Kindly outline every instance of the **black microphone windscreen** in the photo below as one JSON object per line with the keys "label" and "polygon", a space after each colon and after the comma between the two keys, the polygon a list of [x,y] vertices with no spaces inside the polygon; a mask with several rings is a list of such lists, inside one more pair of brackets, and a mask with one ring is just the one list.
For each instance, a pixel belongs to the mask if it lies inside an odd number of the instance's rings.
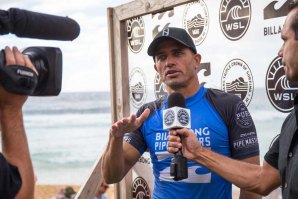
{"label": "black microphone windscreen", "polygon": [[171,108],[176,106],[178,107],[185,108],[186,106],[185,98],[184,97],[181,93],[177,92],[174,92],[168,96],[168,102],[167,100],[168,106],[168,108]]}
{"label": "black microphone windscreen", "polygon": [[56,40],[65,40],[63,41],[74,40],[79,35],[80,31],[80,27],[78,23],[74,20],[70,18],[46,14],[39,13],[15,8],[9,8],[9,12],[11,23],[13,24],[13,28],[11,32],[15,34],[20,37],[24,37],[41,39]]}

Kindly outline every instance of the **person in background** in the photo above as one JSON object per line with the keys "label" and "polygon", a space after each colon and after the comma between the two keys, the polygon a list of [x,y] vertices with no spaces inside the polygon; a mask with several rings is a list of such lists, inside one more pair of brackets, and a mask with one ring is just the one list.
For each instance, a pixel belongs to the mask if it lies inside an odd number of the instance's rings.
{"label": "person in background", "polygon": [[94,199],[107,199],[106,192],[108,190],[109,186],[107,183],[103,182],[102,182],[100,186],[99,186],[95,195]]}
{"label": "person in background", "polygon": [[[176,182],[170,175],[170,166],[173,155],[167,151],[167,138],[169,130],[163,129],[162,115],[163,111],[168,108],[167,101],[169,95],[175,92],[181,93],[186,100],[186,108],[190,109],[191,115],[191,130],[196,133],[192,138],[197,142],[201,141],[202,145],[216,151],[222,155],[234,158],[244,162],[259,165],[259,148],[255,126],[247,108],[241,99],[235,95],[215,89],[207,88],[199,84],[198,73],[201,58],[190,35],[183,28],[168,27],[159,32],[149,46],[148,55],[153,57],[154,63],[154,68],[158,73],[166,87],[168,95],[142,106],[137,113],[118,121],[112,125],[109,134],[109,143],[103,156],[102,171],[105,180],[108,184],[119,182],[133,166],[148,148],[153,166],[154,184],[153,199],[165,199],[172,198],[195,199],[201,198],[208,199],[232,199],[232,185],[222,177],[193,161],[188,161],[188,178]],[[252,199],[261,197],[241,189],[239,197]],[[244,140],[240,144],[239,140]]]}
{"label": "person in background", "polygon": [[[33,167],[31,159],[26,135],[23,123],[22,107],[27,99],[27,96],[14,94],[7,92],[0,84],[0,120],[1,140],[2,150],[0,154],[0,198],[7,199],[34,199],[34,187],[35,183],[34,176]],[[37,72],[33,65],[27,56],[21,54],[19,50],[14,46],[11,50],[9,47],[5,47],[5,51],[6,65],[2,67],[10,67],[10,65],[21,65],[30,68],[37,73]]]}
{"label": "person in background", "polygon": [[[294,108],[285,120],[282,126],[280,136],[274,142],[272,146],[265,155],[263,165],[261,166],[250,164],[240,161],[234,160],[219,154],[203,146],[195,139],[196,137],[192,131],[185,129],[175,130],[171,131],[168,137],[168,152],[175,153],[182,147],[183,153],[188,159],[198,163],[210,169],[242,189],[248,190],[265,196],[275,189],[281,186],[283,199],[298,199],[298,109],[298,94],[294,99]],[[284,42],[278,54],[282,59],[287,80],[292,81],[298,81],[298,0],[292,0],[289,4],[289,11],[287,16],[281,33],[281,37]]]}

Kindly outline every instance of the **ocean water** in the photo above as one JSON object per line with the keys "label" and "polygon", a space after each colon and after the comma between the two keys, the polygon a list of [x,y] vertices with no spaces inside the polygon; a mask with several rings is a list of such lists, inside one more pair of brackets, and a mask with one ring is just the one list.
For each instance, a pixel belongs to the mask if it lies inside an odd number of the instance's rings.
{"label": "ocean water", "polygon": [[44,184],[83,184],[89,175],[94,164],[104,149],[107,143],[109,129],[111,125],[110,102],[110,96],[109,92],[84,93],[62,93],[58,96],[54,97],[30,97],[27,101],[24,107],[24,121],[34,168],[39,183]]}
{"label": "ocean water", "polygon": [[[54,97],[30,97],[24,107],[24,120],[34,167],[38,179],[38,183],[43,184],[83,184],[90,174],[93,166],[107,145],[109,129],[111,125],[110,100],[110,92],[82,92],[80,93],[62,93],[58,96]],[[268,149],[272,140],[279,132],[281,125],[287,114],[275,110],[269,101],[266,95],[266,91],[262,89],[255,89],[254,97],[248,107],[253,118],[257,129],[260,146],[261,160]]]}

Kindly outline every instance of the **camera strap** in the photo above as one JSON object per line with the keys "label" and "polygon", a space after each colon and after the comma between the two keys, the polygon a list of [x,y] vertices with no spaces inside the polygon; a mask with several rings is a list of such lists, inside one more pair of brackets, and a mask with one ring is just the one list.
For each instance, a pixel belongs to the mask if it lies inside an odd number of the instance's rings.
{"label": "camera strap", "polygon": [[6,66],[0,66],[0,80],[1,84],[4,88],[6,91],[22,95],[29,95],[33,93],[38,83],[38,78],[35,72],[31,69],[27,67],[19,65],[10,65]]}

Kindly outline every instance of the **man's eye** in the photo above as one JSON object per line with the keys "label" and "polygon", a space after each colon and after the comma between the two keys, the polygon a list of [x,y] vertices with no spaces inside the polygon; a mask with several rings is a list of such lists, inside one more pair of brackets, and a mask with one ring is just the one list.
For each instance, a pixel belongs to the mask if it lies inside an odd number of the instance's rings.
{"label": "man's eye", "polygon": [[164,55],[159,55],[158,58],[158,60],[165,60],[166,58],[166,56]]}
{"label": "man's eye", "polygon": [[176,51],[173,53],[177,56],[181,55],[182,53],[182,51]]}

